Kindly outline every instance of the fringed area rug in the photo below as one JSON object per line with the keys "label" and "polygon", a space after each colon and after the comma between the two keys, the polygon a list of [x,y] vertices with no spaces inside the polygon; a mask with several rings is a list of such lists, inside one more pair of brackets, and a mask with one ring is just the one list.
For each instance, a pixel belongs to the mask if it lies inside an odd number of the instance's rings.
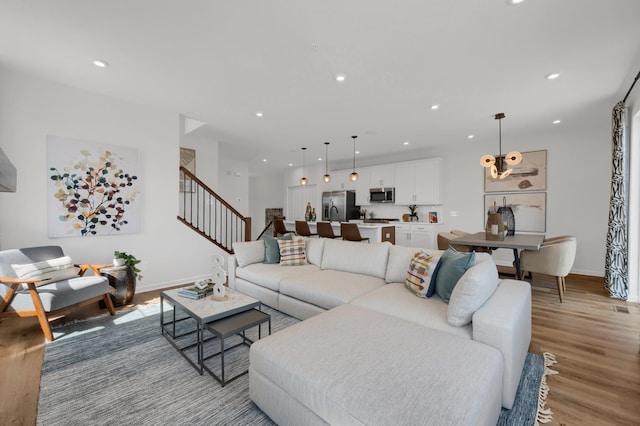
{"label": "fringed area rug", "polygon": [[[150,305],[136,310],[74,323],[54,329],[55,341],[46,345],[41,382],[37,421],[37,425],[102,425],[125,424],[149,425],[273,425],[272,421],[248,398],[248,374],[222,387],[209,374],[199,375],[160,333],[159,305]],[[551,421],[551,412],[544,406],[547,390],[545,375],[556,373],[548,367],[556,362],[551,354],[538,355],[528,354],[513,410],[502,410],[498,425],[531,425]],[[225,354],[225,362],[231,375],[248,367],[248,347],[241,346]],[[263,309],[272,316],[272,333],[299,321],[266,307]],[[256,329],[246,333],[249,338],[258,338]]]}

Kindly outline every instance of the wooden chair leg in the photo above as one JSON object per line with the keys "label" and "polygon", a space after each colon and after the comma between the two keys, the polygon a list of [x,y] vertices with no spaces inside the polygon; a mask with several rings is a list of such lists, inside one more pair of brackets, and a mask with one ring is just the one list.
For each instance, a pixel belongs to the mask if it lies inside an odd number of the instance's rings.
{"label": "wooden chair leg", "polygon": [[19,285],[17,284],[11,284],[5,295],[1,300],[0,298],[0,313],[4,312],[6,309],[11,303],[12,302],[16,292],[16,290]]}
{"label": "wooden chair leg", "polygon": [[564,290],[563,289],[563,281],[562,283],[563,278],[561,277],[556,277],[556,280],[560,302],[563,303]]}
{"label": "wooden chair leg", "polygon": [[45,311],[34,284],[28,284],[29,290],[32,300],[34,306],[36,311],[39,323],[46,339],[52,342],[54,339],[47,315]]}
{"label": "wooden chair leg", "polygon": [[104,297],[104,302],[106,306],[106,307],[111,315],[115,315],[115,310],[110,294],[105,294]]}

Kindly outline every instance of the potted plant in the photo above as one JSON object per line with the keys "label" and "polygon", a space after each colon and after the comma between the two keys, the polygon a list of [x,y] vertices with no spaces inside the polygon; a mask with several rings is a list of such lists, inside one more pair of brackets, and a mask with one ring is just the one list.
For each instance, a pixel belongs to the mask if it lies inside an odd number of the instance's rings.
{"label": "potted plant", "polygon": [[410,221],[413,222],[418,222],[417,207],[414,203],[414,205],[408,205],[408,207],[410,211]]}
{"label": "potted plant", "polygon": [[121,266],[123,265],[132,268],[135,277],[141,281],[142,277],[140,274],[141,271],[136,265],[142,261],[138,259],[133,255],[129,254],[125,252],[118,251],[114,251],[114,266]]}
{"label": "potted plant", "polygon": [[135,294],[136,284],[137,279],[141,279],[140,270],[136,265],[141,262],[133,255],[119,251],[114,251],[114,267],[110,268],[102,268],[101,275],[106,276],[109,281],[109,285],[112,287],[111,292],[112,299],[115,306],[122,306],[131,302]]}

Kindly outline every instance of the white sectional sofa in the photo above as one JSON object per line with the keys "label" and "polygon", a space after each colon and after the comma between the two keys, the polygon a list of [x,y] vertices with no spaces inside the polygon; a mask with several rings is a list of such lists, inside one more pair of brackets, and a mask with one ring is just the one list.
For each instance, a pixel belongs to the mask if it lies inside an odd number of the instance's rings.
{"label": "white sectional sofa", "polygon": [[[404,284],[411,259],[419,249],[380,243],[369,244],[310,237],[305,244],[308,265],[286,267],[265,262],[264,241],[234,243],[235,255],[229,257],[229,286],[259,299],[265,304],[304,321],[255,343],[250,352],[250,396],[258,406],[279,424],[385,424],[389,422],[406,424],[495,424],[502,407],[512,407],[531,336],[531,290],[527,282],[499,278],[492,258],[487,253],[475,253],[475,262],[459,280],[447,305],[437,294],[429,298],[416,297]],[[441,251],[422,249],[426,253],[440,257]]]}

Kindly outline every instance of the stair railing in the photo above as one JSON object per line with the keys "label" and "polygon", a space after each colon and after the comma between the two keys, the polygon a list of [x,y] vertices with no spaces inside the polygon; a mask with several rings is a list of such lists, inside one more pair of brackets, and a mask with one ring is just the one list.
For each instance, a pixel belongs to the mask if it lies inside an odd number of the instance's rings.
{"label": "stair railing", "polygon": [[232,243],[238,241],[251,241],[251,218],[241,214],[186,168],[180,166],[180,205],[177,219],[228,253],[233,254]]}

